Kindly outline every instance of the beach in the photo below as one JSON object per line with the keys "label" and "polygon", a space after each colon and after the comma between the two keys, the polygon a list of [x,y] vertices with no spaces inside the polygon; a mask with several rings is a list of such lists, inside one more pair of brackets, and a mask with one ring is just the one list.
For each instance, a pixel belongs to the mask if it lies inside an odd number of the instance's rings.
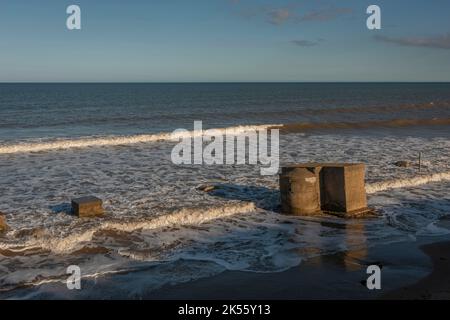
{"label": "beach", "polygon": [[[307,313],[303,300],[328,300],[330,309],[313,302],[313,312],[340,313],[334,300],[350,300],[343,313],[361,315],[378,310],[379,301],[406,300],[450,300],[450,19],[450,1],[347,1],[321,0],[113,1],[99,0],[65,4],[60,1],[1,0],[0,5],[1,36],[0,47],[0,304],[5,300],[27,300],[34,305],[54,300],[109,300],[96,310],[129,313],[142,307],[144,313],[193,318],[226,316],[279,317],[281,312],[299,315]],[[352,312],[356,304],[366,304],[364,312]],[[418,302],[402,309],[412,311]]]}
{"label": "beach", "polygon": [[[392,244],[369,249],[365,252],[345,252],[312,258],[297,266],[282,272],[272,273],[257,273],[237,271],[225,271],[219,274],[177,284],[168,284],[156,290],[148,289],[155,271],[150,268],[140,271],[106,276],[95,280],[87,280],[83,285],[85,290],[68,292],[64,283],[51,283],[32,288],[23,288],[14,293],[14,297],[22,299],[139,299],[160,300],[346,300],[396,300],[409,299],[416,300],[439,299],[448,299],[448,265],[450,237],[446,236],[439,239],[425,237],[413,242]],[[382,272],[382,290],[368,290],[364,283],[368,276],[366,269],[369,264],[380,265]],[[3,298],[10,298],[9,294],[3,294]]]}
{"label": "beach", "polygon": [[[266,275],[259,275],[235,272],[229,272],[213,278],[201,280],[194,283],[163,288],[144,297],[150,299],[207,299],[288,300],[350,300],[367,299],[396,300],[449,300],[449,286],[448,263],[450,256],[450,242],[429,243],[418,250],[417,244],[386,246],[370,252],[365,260],[358,260],[351,257],[352,253],[344,253],[312,259],[303,265],[281,273]],[[368,290],[364,282],[367,276],[366,267],[370,264],[382,265],[382,290]]]}

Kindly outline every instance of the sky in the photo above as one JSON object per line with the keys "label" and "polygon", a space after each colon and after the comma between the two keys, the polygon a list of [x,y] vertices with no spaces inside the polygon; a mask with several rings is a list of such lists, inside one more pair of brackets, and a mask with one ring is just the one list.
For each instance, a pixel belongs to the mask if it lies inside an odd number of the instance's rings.
{"label": "sky", "polygon": [[[0,0],[0,82],[223,82],[246,81],[280,82],[313,81],[450,81],[450,0],[272,0],[125,0]],[[382,30],[370,30],[366,27],[367,7],[374,4],[381,8]],[[66,25],[68,5],[78,5],[81,9],[81,30],[68,30]]]}

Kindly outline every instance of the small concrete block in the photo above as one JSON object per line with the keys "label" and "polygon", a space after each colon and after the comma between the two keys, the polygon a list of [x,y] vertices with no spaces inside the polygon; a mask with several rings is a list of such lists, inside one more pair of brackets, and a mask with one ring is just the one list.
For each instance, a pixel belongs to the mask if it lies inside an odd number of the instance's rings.
{"label": "small concrete block", "polygon": [[367,209],[367,200],[365,188],[365,165],[361,163],[347,163],[343,164],[324,164],[321,173],[321,202],[322,210],[327,211],[350,213]]}
{"label": "small concrete block", "polygon": [[72,207],[73,213],[79,217],[92,217],[102,215],[104,212],[102,205],[102,200],[96,197],[92,196],[86,196],[88,197],[83,197],[72,200]]}
{"label": "small concrete block", "polygon": [[8,228],[8,226],[6,222],[6,219],[4,214],[0,212],[0,232],[3,232],[7,230]]}
{"label": "small concrete block", "polygon": [[314,164],[303,164],[283,167],[280,176],[280,185],[281,207],[283,213],[295,215],[314,215],[321,212],[320,199],[320,168]]}

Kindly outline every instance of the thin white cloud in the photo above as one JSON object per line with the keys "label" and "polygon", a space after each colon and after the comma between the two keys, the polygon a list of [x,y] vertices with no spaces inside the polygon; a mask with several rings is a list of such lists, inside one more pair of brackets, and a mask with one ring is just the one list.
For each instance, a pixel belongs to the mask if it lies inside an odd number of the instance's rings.
{"label": "thin white cloud", "polygon": [[328,21],[333,20],[339,17],[340,16],[352,13],[352,10],[349,8],[327,8],[329,9],[324,9],[310,12],[300,17],[299,20],[300,22],[315,21]]}
{"label": "thin white cloud", "polygon": [[268,22],[275,25],[280,25],[284,23],[290,19],[296,17],[295,13],[290,10],[291,9],[285,8],[279,8],[270,11],[267,13],[268,17]]}
{"label": "thin white cloud", "polygon": [[[333,20],[352,12],[351,8],[329,6],[327,7],[307,12],[301,9],[301,3],[292,3],[281,7],[265,6],[249,6],[241,7],[240,10],[239,15],[246,18],[264,17],[267,22],[273,25],[278,26],[288,23],[321,22]],[[228,0],[239,8],[244,3],[239,0]]]}
{"label": "thin white cloud", "polygon": [[422,47],[434,48],[445,49],[450,49],[450,33],[436,36],[426,37],[393,37],[380,35],[374,36],[375,40],[399,45],[403,46]]}
{"label": "thin white cloud", "polygon": [[304,47],[311,47],[316,46],[320,44],[321,40],[314,41],[308,40],[293,40],[290,42],[297,46]]}

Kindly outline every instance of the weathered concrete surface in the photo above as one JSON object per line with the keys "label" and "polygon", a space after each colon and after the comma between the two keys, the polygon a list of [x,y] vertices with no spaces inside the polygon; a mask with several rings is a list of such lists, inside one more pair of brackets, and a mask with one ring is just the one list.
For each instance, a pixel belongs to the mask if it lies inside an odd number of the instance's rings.
{"label": "weathered concrete surface", "polygon": [[297,215],[313,215],[321,212],[320,200],[320,185],[319,181],[320,167],[310,164],[305,164],[303,165],[298,165],[283,167],[280,176],[280,184],[281,208],[283,213]]}
{"label": "weathered concrete surface", "polygon": [[0,213],[0,233],[6,231],[8,228],[8,224],[7,226],[6,220],[5,213],[4,215],[1,211]]}
{"label": "weathered concrete surface", "polygon": [[83,197],[72,200],[72,207],[73,213],[79,217],[92,217],[102,215],[104,212],[102,204],[103,204],[102,200],[96,197],[92,196],[86,196],[88,197]]}
{"label": "weathered concrete surface", "polygon": [[341,164],[324,164],[321,171],[321,206],[322,210],[327,211],[342,212],[349,213],[367,209],[367,200],[365,188],[365,165],[361,163],[355,163]]}
{"label": "weathered concrete surface", "polygon": [[281,204],[282,212],[287,214],[302,215],[312,215],[324,212],[332,213],[359,214],[364,213],[367,209],[367,201],[365,187],[365,165],[360,163],[307,163],[283,167],[280,176],[280,186]]}

